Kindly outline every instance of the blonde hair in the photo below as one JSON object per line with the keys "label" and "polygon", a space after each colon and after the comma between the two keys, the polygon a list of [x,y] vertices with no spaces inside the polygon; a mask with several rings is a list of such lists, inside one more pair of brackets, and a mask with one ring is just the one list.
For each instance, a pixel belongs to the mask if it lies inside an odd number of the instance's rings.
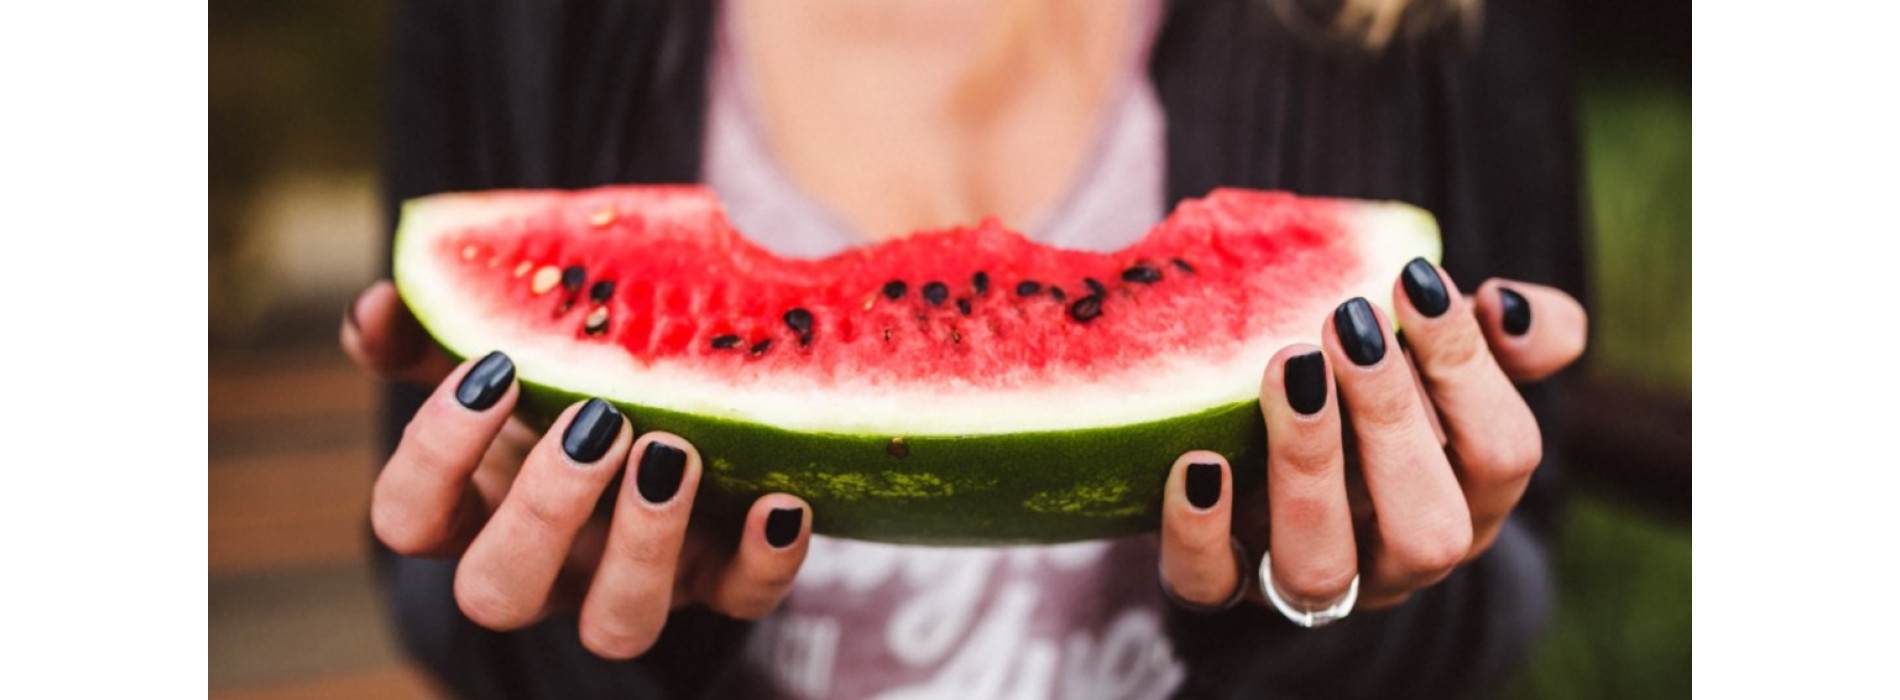
{"label": "blonde hair", "polygon": [[1466,38],[1475,38],[1481,27],[1482,0],[1264,0],[1281,24],[1294,33],[1318,39],[1340,40],[1376,51],[1385,48],[1398,36],[1416,37],[1453,22]]}

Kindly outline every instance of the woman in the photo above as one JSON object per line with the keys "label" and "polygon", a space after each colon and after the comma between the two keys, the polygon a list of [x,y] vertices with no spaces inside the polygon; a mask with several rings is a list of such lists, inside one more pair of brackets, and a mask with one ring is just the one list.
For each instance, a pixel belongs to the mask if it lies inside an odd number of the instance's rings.
{"label": "woman", "polygon": [[[733,542],[689,518],[698,452],[679,436],[635,433],[610,407],[575,406],[543,437],[505,424],[516,390],[505,358],[454,366],[422,337],[386,282],[372,287],[351,307],[342,342],[366,368],[423,386],[392,389],[393,451],[371,499],[376,537],[396,552],[383,559],[404,641],[460,696],[759,695],[861,697],[1455,696],[1483,690],[1519,659],[1548,603],[1540,535],[1551,511],[1544,438],[1511,380],[1538,381],[1581,353],[1585,315],[1568,293],[1578,285],[1576,214],[1561,28],[1550,16],[1497,3],[1459,9],[1374,1],[1322,22],[1293,2],[960,3],[832,1],[470,7],[470,3],[405,4],[397,19],[387,172],[390,201],[446,190],[705,180],[720,194],[737,226],[783,254],[819,255],[905,231],[999,215],[1049,243],[1111,250],[1134,239],[1176,201],[1222,185],[1409,200],[1437,213],[1446,233],[1446,271],[1419,262],[1393,283],[1409,361],[1384,315],[1354,306],[1327,320],[1324,347],[1292,346],[1269,360],[1260,397],[1272,437],[1267,464],[1229,465],[1212,453],[1183,454],[1171,474],[1161,536],[1045,548],[951,550],[875,545],[811,537],[806,504],[784,493],[761,498]],[[1266,469],[1268,494],[1231,494],[1232,469]],[[611,509],[589,518],[595,500],[618,474],[630,476]],[[1494,278],[1470,295],[1451,281]],[[1330,21],[1363,30],[1340,43]],[[1265,586],[1248,580],[1266,552]]]}

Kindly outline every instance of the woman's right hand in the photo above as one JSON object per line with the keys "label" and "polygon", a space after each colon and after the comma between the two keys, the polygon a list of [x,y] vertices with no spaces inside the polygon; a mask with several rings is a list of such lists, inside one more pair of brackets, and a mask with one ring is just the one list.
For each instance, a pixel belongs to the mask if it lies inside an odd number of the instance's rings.
{"label": "woman's right hand", "polygon": [[[607,658],[633,658],[650,649],[672,608],[697,602],[738,619],[756,619],[774,610],[788,591],[807,551],[810,514],[807,503],[786,493],[767,494],[753,503],[735,540],[731,527],[690,519],[702,464],[695,447],[678,436],[656,431],[640,435],[612,405],[597,398],[568,407],[544,436],[509,418],[519,394],[512,361],[500,352],[457,364],[428,338],[387,281],[378,281],[357,298],[342,326],[341,345],[360,366],[386,380],[438,384],[414,417],[374,485],[370,510],[372,527],[379,541],[403,555],[459,558],[453,590],[462,612],[482,627],[502,631],[528,627],[552,611],[578,608],[580,640],[594,653]],[[608,508],[601,501],[605,491],[623,471],[626,476]]]}

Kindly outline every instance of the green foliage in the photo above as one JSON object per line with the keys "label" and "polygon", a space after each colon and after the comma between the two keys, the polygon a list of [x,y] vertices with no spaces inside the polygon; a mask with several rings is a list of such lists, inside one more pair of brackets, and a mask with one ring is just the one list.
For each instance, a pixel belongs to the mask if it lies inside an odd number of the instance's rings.
{"label": "green foliage", "polygon": [[1687,87],[1662,78],[1631,74],[1585,80],[1580,94],[1586,193],[1594,236],[1588,251],[1594,278],[1589,303],[1594,331],[1590,360],[1594,369],[1686,395],[1691,382],[1691,104]]}
{"label": "green foliage", "polygon": [[1574,500],[1554,561],[1559,588],[1559,605],[1544,642],[1527,673],[1497,695],[1501,698],[1609,698],[1628,699],[1689,697],[1691,689],[1691,532],[1683,526],[1662,522],[1601,497],[1585,496]]}
{"label": "green foliage", "polygon": [[[1686,398],[1691,384],[1691,107],[1688,86],[1654,74],[1628,72],[1585,79],[1580,95],[1586,185],[1593,236],[1589,249],[1591,264],[1592,371],[1630,379]],[[1526,673],[1496,695],[1500,698],[1673,698],[1690,696],[1692,648],[1691,533],[1687,525],[1660,521],[1621,502],[1612,494],[1577,493],[1562,536],[1553,553],[1560,598],[1546,638]]]}

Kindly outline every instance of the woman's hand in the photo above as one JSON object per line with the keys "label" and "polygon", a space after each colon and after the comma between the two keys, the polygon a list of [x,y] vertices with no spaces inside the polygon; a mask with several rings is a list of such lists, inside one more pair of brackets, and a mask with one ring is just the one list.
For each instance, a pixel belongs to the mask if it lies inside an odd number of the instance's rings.
{"label": "woman's hand", "polygon": [[[1488,550],[1542,458],[1542,441],[1536,420],[1512,383],[1542,380],[1572,363],[1585,348],[1586,314],[1574,299],[1553,287],[1489,280],[1470,298],[1459,293],[1445,272],[1421,259],[1410,264],[1395,284],[1394,302],[1411,356],[1402,351],[1386,316],[1360,298],[1342,304],[1325,324],[1322,347],[1288,346],[1271,359],[1259,391],[1268,437],[1265,509],[1233,508],[1230,466],[1216,453],[1196,451],[1178,458],[1166,488],[1161,545],[1162,582],[1182,601],[1199,606],[1219,605],[1233,596],[1244,577],[1229,544],[1232,532],[1250,553],[1270,552],[1272,585],[1282,599],[1298,610],[1323,610],[1345,599],[1356,576],[1360,578],[1358,609],[1394,606]],[[1258,604],[1266,601],[1256,586],[1244,594]],[[1347,470],[1349,454],[1358,468]]]}
{"label": "woman's hand", "polygon": [[[369,513],[376,537],[395,552],[409,556],[460,557],[453,590],[461,610],[476,623],[496,631],[526,627],[554,610],[578,608],[580,639],[590,651],[607,658],[633,658],[651,648],[672,608],[698,602],[735,618],[756,619],[774,610],[787,592],[806,554],[810,517],[806,502],[786,494],[768,494],[754,502],[739,534],[690,519],[702,464],[694,447],[676,435],[654,432],[640,435],[610,403],[594,399],[569,407],[543,437],[509,417],[519,394],[512,361],[500,352],[457,365],[428,339],[387,282],[378,282],[358,297],[342,329],[342,346],[361,366],[386,379],[440,384],[414,417],[375,484]],[[625,473],[609,507],[601,502],[606,489]]]}

